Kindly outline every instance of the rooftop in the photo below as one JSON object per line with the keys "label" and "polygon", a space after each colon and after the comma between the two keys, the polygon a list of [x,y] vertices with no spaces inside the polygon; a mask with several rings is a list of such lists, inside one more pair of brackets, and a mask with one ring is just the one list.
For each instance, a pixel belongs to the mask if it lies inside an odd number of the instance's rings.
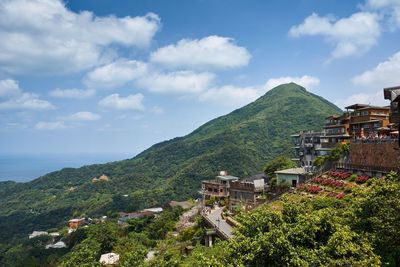
{"label": "rooftop", "polygon": [[219,175],[219,176],[216,177],[221,180],[228,181],[239,180],[239,178],[234,176],[228,175],[222,175],[224,176]]}
{"label": "rooftop", "polygon": [[345,109],[351,109],[353,110],[363,108],[370,106],[366,104],[355,104],[345,107]]}
{"label": "rooftop", "polygon": [[305,169],[303,168],[289,168],[291,169],[287,169],[274,172],[277,174],[295,174],[300,175],[305,174],[307,173]]}
{"label": "rooftop", "polygon": [[398,102],[400,101],[400,86],[398,86],[394,87],[384,88],[384,97],[385,99],[393,101]]}

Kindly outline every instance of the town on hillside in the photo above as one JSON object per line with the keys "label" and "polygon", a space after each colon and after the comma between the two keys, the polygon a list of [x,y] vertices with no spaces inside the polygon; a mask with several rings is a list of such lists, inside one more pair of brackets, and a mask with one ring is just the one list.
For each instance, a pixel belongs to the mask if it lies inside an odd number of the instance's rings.
{"label": "town on hillside", "polygon": [[[184,247],[184,253],[189,255],[198,241],[211,248],[217,239],[230,240],[234,235],[235,228],[240,224],[235,219],[235,214],[252,210],[263,204],[267,204],[279,198],[284,193],[300,194],[312,197],[319,194],[334,198],[341,199],[351,194],[354,187],[367,183],[374,177],[379,178],[400,171],[400,139],[399,135],[400,119],[400,87],[384,88],[384,98],[390,101],[390,106],[381,107],[358,103],[348,106],[343,114],[328,116],[322,131],[304,131],[292,134],[294,157],[290,160],[295,166],[281,170],[279,166],[272,170],[241,179],[228,173],[228,171],[221,171],[211,180],[203,180],[201,184],[200,199],[180,202],[172,201],[165,207],[153,207],[134,212],[120,212],[113,221],[119,228],[138,227],[137,222],[145,222],[157,218],[161,218],[166,209],[180,208],[183,212],[179,216],[173,228],[168,228],[171,236],[177,237],[196,225],[196,218],[201,218],[204,228],[204,235],[202,240],[192,240],[192,244]],[[48,237],[45,246],[46,250],[58,250],[68,248],[63,235],[57,232],[34,231],[28,238]],[[67,238],[75,233],[78,229],[104,223],[110,220],[106,215],[99,218],[71,218],[67,224],[68,229]],[[98,261],[101,265],[116,265],[120,260],[120,254],[111,251],[101,255]],[[150,261],[156,257],[159,251],[151,250],[146,255],[145,261]],[[93,183],[110,181],[106,174],[96,178],[92,178]]]}
{"label": "town on hillside", "polygon": [[231,217],[237,209],[250,210],[262,204],[272,201],[288,190],[303,191],[307,193],[318,194],[325,190],[326,195],[340,199],[352,192],[350,188],[354,183],[348,183],[346,188],[346,179],[359,184],[365,183],[372,177],[382,177],[392,172],[400,172],[400,138],[399,134],[400,124],[400,86],[383,89],[384,98],[390,101],[390,106],[376,106],[358,103],[345,107],[346,111],[340,115],[333,115],[326,118],[326,123],[321,132],[309,131],[304,131],[290,135],[294,144],[294,159],[298,167],[274,171],[276,179],[263,173],[242,179],[229,175],[226,171],[222,171],[214,180],[206,180],[202,182],[201,192],[203,199],[203,205],[202,216],[210,227],[206,241],[206,245],[212,246],[212,236],[216,235],[223,239],[228,240],[232,235],[232,229],[238,223]]}

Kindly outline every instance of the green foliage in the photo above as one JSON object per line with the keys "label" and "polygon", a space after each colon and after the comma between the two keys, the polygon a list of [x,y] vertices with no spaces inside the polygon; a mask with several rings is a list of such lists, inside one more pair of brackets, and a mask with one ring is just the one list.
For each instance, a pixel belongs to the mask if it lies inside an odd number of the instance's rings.
{"label": "green foliage", "polygon": [[61,263],[60,266],[63,267],[76,267],[74,266],[91,267],[100,266],[99,262],[98,260],[101,254],[101,244],[94,240],[90,239],[87,239],[75,247],[71,254],[70,252]]}
{"label": "green foliage", "polygon": [[264,168],[264,172],[269,176],[275,176],[275,171],[291,168],[293,168],[297,166],[296,163],[289,159],[288,157],[284,156],[280,156],[268,162]]}
{"label": "green foliage", "polygon": [[318,167],[319,167],[323,165],[328,161],[329,157],[330,156],[319,156],[317,157],[316,157],[313,164]]}
{"label": "green foliage", "polygon": [[343,143],[339,143],[332,149],[329,155],[329,159],[333,161],[339,160],[339,159],[344,153],[348,153],[350,148],[350,145],[347,143],[341,144]]}
{"label": "green foliage", "polygon": [[400,239],[398,234],[400,231],[400,182],[394,173],[392,178],[385,181],[379,180],[374,183],[370,186],[370,192],[363,197],[354,207],[354,217],[352,221],[355,229],[370,237],[372,240],[378,254],[382,256],[382,261],[389,264],[391,266],[400,266]]}

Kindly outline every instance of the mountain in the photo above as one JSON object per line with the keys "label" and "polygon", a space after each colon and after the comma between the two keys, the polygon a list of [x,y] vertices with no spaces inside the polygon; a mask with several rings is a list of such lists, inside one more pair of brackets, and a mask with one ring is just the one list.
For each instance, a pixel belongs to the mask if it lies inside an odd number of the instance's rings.
{"label": "mountain", "polygon": [[[0,183],[0,238],[3,242],[21,237],[34,230],[44,230],[66,224],[67,219],[74,216],[98,216],[107,214],[112,216],[112,212],[125,210],[134,210],[163,204],[172,199],[179,200],[197,196],[201,180],[211,178],[220,170],[227,170],[233,175],[241,177],[260,172],[265,163],[278,155],[291,153],[291,145],[290,135],[295,132],[308,129],[320,129],[326,116],[342,113],[340,109],[326,100],[307,91],[297,84],[291,83],[278,86],[271,90],[254,102],[234,111],[229,114],[215,119],[203,125],[188,135],[156,144],[135,157],[131,159],[103,164],[91,165],[75,169],[69,168],[53,172],[27,183]],[[104,181],[92,182],[92,178],[100,176],[106,174],[110,180]]]}

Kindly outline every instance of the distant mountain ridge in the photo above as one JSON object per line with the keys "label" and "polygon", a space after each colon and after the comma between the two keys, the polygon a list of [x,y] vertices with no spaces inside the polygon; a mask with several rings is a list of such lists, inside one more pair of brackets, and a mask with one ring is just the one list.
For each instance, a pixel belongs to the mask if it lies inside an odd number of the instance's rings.
{"label": "distant mountain ridge", "polygon": [[[23,236],[34,230],[42,230],[63,225],[68,218],[82,215],[99,216],[111,211],[134,210],[163,204],[172,199],[179,200],[196,196],[202,179],[210,179],[220,170],[228,170],[231,174],[242,177],[250,175],[261,171],[264,164],[278,155],[291,153],[291,145],[290,135],[301,130],[321,128],[327,116],[342,113],[338,107],[326,100],[309,92],[297,84],[290,83],[281,85],[271,90],[257,100],[224,116],[211,120],[186,136],[176,138],[156,144],[131,159],[103,164],[90,165],[75,169],[70,168],[53,172],[27,183],[0,183],[0,239],[4,241]],[[104,174],[109,175],[110,181],[93,183],[92,178]]]}

